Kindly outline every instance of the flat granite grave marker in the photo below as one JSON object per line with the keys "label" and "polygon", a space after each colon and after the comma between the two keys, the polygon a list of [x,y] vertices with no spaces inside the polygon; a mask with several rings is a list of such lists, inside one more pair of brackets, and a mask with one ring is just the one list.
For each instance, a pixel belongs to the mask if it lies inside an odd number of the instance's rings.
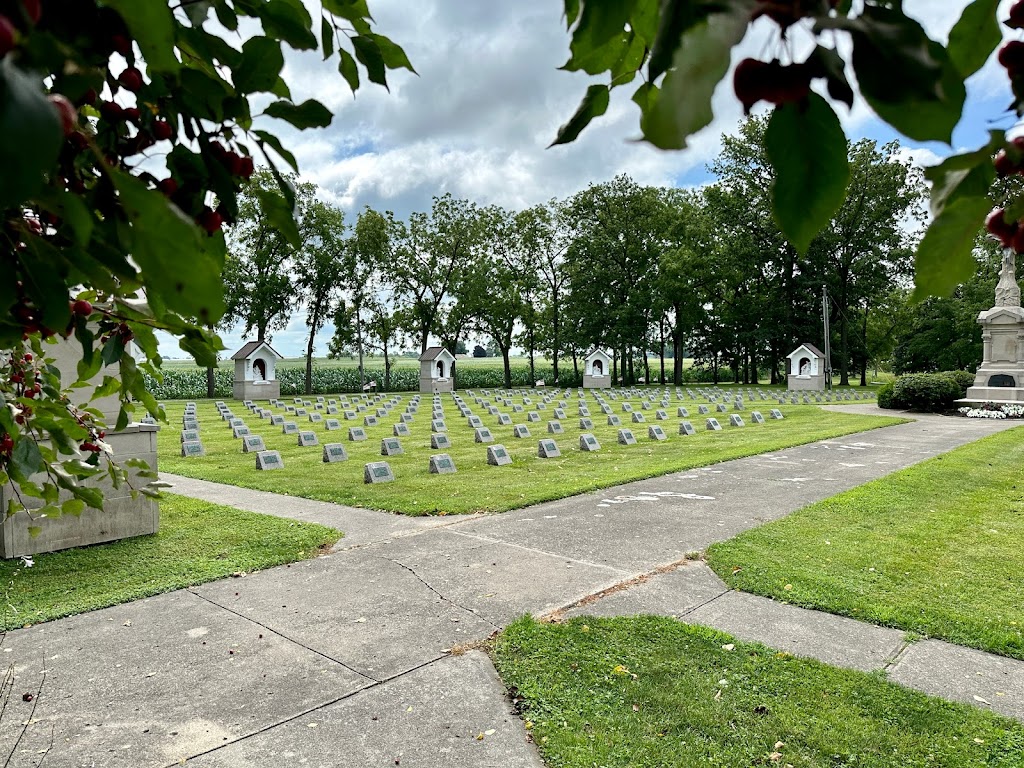
{"label": "flat granite grave marker", "polygon": [[447,454],[430,455],[429,462],[429,472],[432,474],[452,474],[457,472],[452,458]]}
{"label": "flat granite grave marker", "polygon": [[547,432],[550,434],[563,434],[564,430],[560,422],[555,420],[547,421]]}
{"label": "flat granite grave marker", "polygon": [[242,441],[242,447],[243,453],[254,453],[267,450],[262,437],[255,435],[248,435]]}
{"label": "flat granite grave marker", "polygon": [[757,411],[752,411],[751,416],[753,423],[761,424],[765,424],[765,419],[761,413]]}
{"label": "flat granite grave marker", "polygon": [[181,432],[181,443],[200,441],[199,431],[192,429],[183,429]]}
{"label": "flat granite grave marker", "polygon": [[407,424],[405,423],[399,423],[393,425],[393,435],[396,437],[409,437],[411,433]]}
{"label": "flat granite grave marker", "polygon": [[245,423],[243,419],[239,417],[233,417],[228,420],[228,424],[229,428],[232,428],[240,426],[245,426]]}
{"label": "flat granite grave marker", "polygon": [[621,426],[621,420],[617,415],[613,414],[607,414],[607,426]]}
{"label": "flat granite grave marker", "polygon": [[531,435],[529,428],[525,425],[515,425],[513,431],[513,436],[516,438],[529,438]]}
{"label": "flat granite grave marker", "polygon": [[308,419],[310,423],[319,423],[323,421],[323,415],[318,412],[313,412],[308,415]]}
{"label": "flat granite grave marker", "polygon": [[512,459],[503,445],[498,444],[487,447],[487,464],[493,466],[502,466],[512,464]]}
{"label": "flat granite grave marker", "polygon": [[560,457],[561,455],[560,451],[554,440],[545,439],[538,442],[538,452],[537,454],[539,458],[549,458]]}
{"label": "flat granite grave marker", "polygon": [[617,442],[622,445],[635,445],[637,442],[634,435],[630,429],[619,429],[617,433]]}
{"label": "flat granite grave marker", "polygon": [[319,441],[316,433],[312,431],[299,431],[297,438],[297,445],[300,447],[310,447],[319,445]]}
{"label": "flat granite grave marker", "polygon": [[586,430],[593,429],[593,423],[592,419],[588,418],[581,418],[579,421],[579,428],[582,430]]}
{"label": "flat granite grave marker", "polygon": [[433,433],[431,436],[431,449],[446,449],[451,447],[451,441],[448,435],[443,433]]}
{"label": "flat granite grave marker", "polygon": [[633,412],[631,419],[632,423],[645,423],[646,421],[645,415],[639,412]]}
{"label": "flat granite grave marker", "polygon": [[499,426],[507,426],[512,424],[512,418],[507,414],[498,414],[498,418],[497,422]]}
{"label": "flat granite grave marker", "polygon": [[414,422],[414,415],[407,413],[400,415],[400,421],[407,424]]}
{"label": "flat granite grave marker", "polygon": [[587,433],[580,435],[579,442],[580,448],[582,451],[589,452],[600,450],[600,445],[596,438],[593,434]]}
{"label": "flat granite grave marker", "polygon": [[371,426],[377,426],[378,420],[376,416],[365,416],[363,422],[364,420],[364,426],[368,427]]}
{"label": "flat granite grave marker", "polygon": [[364,429],[360,427],[353,427],[348,429],[348,440],[356,442],[365,441],[367,437]]}
{"label": "flat granite grave marker", "polygon": [[390,482],[394,481],[395,477],[391,468],[387,462],[371,462],[364,465],[364,483],[371,484]]}
{"label": "flat granite grave marker", "polygon": [[299,431],[297,423],[289,421],[282,424],[282,434],[297,434]]}
{"label": "flat granite grave marker", "polygon": [[267,450],[255,453],[256,459],[256,466],[257,470],[284,469],[283,461],[278,451],[274,450]]}
{"label": "flat granite grave marker", "polygon": [[725,413],[728,409],[725,403],[719,403],[716,407],[716,411],[721,413]]}
{"label": "flat granite grave marker", "polygon": [[565,411],[561,408],[555,408],[553,411],[553,416],[557,419],[566,419]]}
{"label": "flat granite grave marker", "polygon": [[489,429],[485,427],[481,427],[474,430],[474,442],[479,443],[490,443],[494,441],[494,438]]}
{"label": "flat granite grave marker", "polygon": [[239,426],[235,426],[232,428],[233,438],[239,438],[247,436],[251,434],[249,427],[244,425]]}
{"label": "flat granite grave marker", "polygon": [[205,452],[202,444],[198,439],[193,441],[185,441],[181,443],[181,457],[198,457],[205,456]]}
{"label": "flat granite grave marker", "polygon": [[745,426],[744,422],[741,416],[737,414],[731,414],[729,420],[730,426],[737,427],[741,427]]}
{"label": "flat granite grave marker", "polygon": [[711,431],[719,431],[723,430],[716,418],[708,418],[706,421],[706,430]]}
{"label": "flat granite grave marker", "polygon": [[667,436],[660,425],[651,425],[648,429],[648,437],[653,440],[662,441],[667,440]]}
{"label": "flat granite grave marker", "polygon": [[660,409],[655,412],[656,420],[667,420],[668,418],[667,411]]}
{"label": "flat granite grave marker", "polygon": [[341,425],[339,419],[326,419],[324,423],[325,430],[332,431],[341,429]]}
{"label": "flat granite grave marker", "polygon": [[536,412],[528,412],[526,415],[528,422],[536,423],[540,423],[540,414]]}
{"label": "flat granite grave marker", "polygon": [[591,416],[591,412],[590,412],[589,408],[582,406],[578,408],[578,416],[587,417]]}
{"label": "flat granite grave marker", "polygon": [[271,417],[270,421],[272,426],[283,426],[285,422],[285,416],[276,415]]}
{"label": "flat granite grave marker", "polygon": [[633,411],[632,405],[625,402],[621,404],[621,410],[625,413],[629,413]]}
{"label": "flat granite grave marker", "polygon": [[696,434],[696,431],[692,424],[688,421],[683,421],[679,426],[679,434],[682,435],[692,436]]}
{"label": "flat granite grave marker", "polygon": [[770,409],[770,418],[774,420],[780,420],[784,419],[784,417],[780,410],[776,409]]}
{"label": "flat granite grave marker", "polygon": [[467,425],[471,428],[477,429],[482,427],[482,422],[480,418],[476,416],[468,416],[467,419]]}
{"label": "flat granite grave marker", "polygon": [[400,442],[397,438],[391,437],[389,438],[381,439],[381,445],[380,452],[382,456],[389,456],[400,455],[404,453],[403,449]]}
{"label": "flat granite grave marker", "polygon": [[705,405],[699,405],[698,408],[698,414],[701,415],[706,415],[710,412],[708,407]]}
{"label": "flat granite grave marker", "polygon": [[683,418],[687,418],[689,415],[688,409],[684,407],[677,407],[677,417]]}
{"label": "flat granite grave marker", "polygon": [[345,420],[354,420],[358,417],[355,411],[347,410],[343,412]]}

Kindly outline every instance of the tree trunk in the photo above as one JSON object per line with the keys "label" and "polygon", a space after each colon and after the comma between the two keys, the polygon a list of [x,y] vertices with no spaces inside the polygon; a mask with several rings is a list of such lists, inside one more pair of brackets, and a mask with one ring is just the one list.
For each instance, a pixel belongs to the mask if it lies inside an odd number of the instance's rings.
{"label": "tree trunk", "polygon": [[389,356],[387,340],[382,340],[383,354],[385,366],[385,372],[384,391],[391,392],[391,381],[390,377],[392,364]]}
{"label": "tree trunk", "polygon": [[512,387],[511,379],[510,356],[510,344],[506,345],[499,345],[503,360],[504,376],[504,386],[509,389]]}
{"label": "tree trunk", "polygon": [[312,395],[312,364],[314,345],[314,336],[313,329],[310,329],[310,334],[307,342],[305,366],[305,382],[304,391],[306,395]]}
{"label": "tree trunk", "polygon": [[580,375],[579,370],[577,350],[574,348],[572,352],[572,356],[574,373],[574,377],[579,381]]}
{"label": "tree trunk", "polygon": [[845,312],[842,312],[839,317],[840,321],[841,377],[840,386],[849,386],[849,354],[848,323]]}
{"label": "tree trunk", "polygon": [[530,379],[531,383],[536,382],[535,359],[534,360],[535,352],[535,334],[532,325],[528,333],[529,355]]}
{"label": "tree trunk", "polygon": [[613,368],[612,371],[612,385],[615,386],[618,379],[618,361],[619,357],[617,351],[613,350],[612,361]]}
{"label": "tree trunk", "polygon": [[364,349],[362,331],[361,315],[358,306],[356,310],[357,339],[357,343],[359,359],[359,365],[358,365],[360,384],[360,393],[365,385],[364,354]]}
{"label": "tree trunk", "polygon": [[555,383],[558,383],[559,363],[559,338],[560,316],[557,301],[552,303],[552,350],[553,378]]}
{"label": "tree trunk", "polygon": [[207,398],[212,399],[216,397],[216,385],[215,368],[211,367],[206,367]]}
{"label": "tree trunk", "polygon": [[660,374],[659,381],[662,386],[665,384],[665,353],[666,345],[665,322],[664,315],[663,313],[659,321],[660,365]]}
{"label": "tree trunk", "polygon": [[869,305],[865,304],[862,328],[862,340],[861,371],[860,384],[863,388],[867,386],[868,349],[867,342],[868,306]]}

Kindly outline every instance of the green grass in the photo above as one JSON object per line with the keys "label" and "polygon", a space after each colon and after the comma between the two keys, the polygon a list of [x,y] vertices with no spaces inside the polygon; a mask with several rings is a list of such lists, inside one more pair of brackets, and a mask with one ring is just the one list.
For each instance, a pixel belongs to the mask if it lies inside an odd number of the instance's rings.
{"label": "green grass", "polygon": [[[364,485],[363,464],[381,460],[380,441],[391,432],[410,396],[406,397],[378,426],[367,428],[368,441],[358,443],[347,441],[347,427],[363,423],[342,419],[342,431],[327,432],[324,427],[300,423],[300,429],[313,427],[321,442],[343,442],[351,457],[345,462],[321,464],[321,447],[298,448],[296,439],[252,415],[237,400],[231,408],[268,446],[281,452],[285,468],[271,471],[256,471],[254,455],[241,452],[241,442],[218,416],[212,401],[197,402],[202,441],[207,455],[201,459],[180,457],[180,426],[184,404],[168,403],[168,421],[158,438],[160,468],[167,472],[244,487],[414,515],[503,511],[627,482],[902,422],[898,419],[825,411],[815,406],[782,406],[786,419],[759,425],[751,423],[749,410],[743,414],[747,427],[729,428],[727,414],[717,414],[725,426],[722,432],[703,431],[705,417],[697,415],[697,402],[685,401],[698,435],[689,437],[678,435],[677,402],[671,404],[669,421],[656,422],[653,410],[645,412],[648,424],[629,424],[630,415],[620,413],[622,399],[612,404],[624,425],[633,429],[639,444],[621,447],[617,442],[617,427],[609,426],[591,398],[589,402],[600,452],[580,452],[576,398],[568,399],[563,435],[553,436],[562,452],[562,458],[538,459],[537,440],[546,436],[546,421],[554,418],[551,407],[541,413],[542,422],[530,424],[531,438],[514,439],[512,426],[496,426],[497,418],[474,404],[473,409],[514,459],[511,466],[493,467],[486,464],[486,446],[474,443],[473,433],[448,397],[443,400],[452,448],[448,450],[457,468],[456,475],[430,475],[428,469],[430,450],[430,396],[425,396],[410,428],[411,436],[401,439],[405,454],[388,459],[397,479],[393,483]],[[647,426],[659,422],[669,438],[662,443],[648,439]],[[526,416],[503,407],[517,424],[526,422]],[[761,401],[750,406],[767,414],[773,404]],[[632,399],[633,408],[640,410],[640,399]]]}
{"label": "green grass", "polygon": [[20,560],[0,561],[0,581],[4,586],[4,607],[0,614],[0,631],[76,614],[218,579],[239,571],[248,572],[312,557],[341,538],[341,533],[325,526],[282,519],[168,494],[160,503],[160,529],[157,534],[34,556],[35,566],[26,569]]}
{"label": "green grass", "polygon": [[1024,474],[1024,431],[1023,427],[999,433],[808,507],[782,519],[709,548],[710,566],[733,587],[797,604],[902,629],[1024,660],[1024,546]]}
{"label": "green grass", "polygon": [[[528,617],[511,624],[498,639],[494,653],[497,669],[512,692],[549,768],[609,768],[790,766],[797,768],[1018,767],[1024,760],[1024,725],[967,706],[933,698],[889,683],[880,676],[836,668],[733,639],[714,630],[685,625],[672,619],[647,616],[617,619],[579,618],[564,624],[540,624]],[[731,652],[722,646],[734,642]]]}

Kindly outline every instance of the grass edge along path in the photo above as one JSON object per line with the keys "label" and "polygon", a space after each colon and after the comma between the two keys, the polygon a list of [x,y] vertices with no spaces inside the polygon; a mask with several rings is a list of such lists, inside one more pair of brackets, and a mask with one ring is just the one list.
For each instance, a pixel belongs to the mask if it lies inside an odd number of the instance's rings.
{"label": "grass edge along path", "polygon": [[549,768],[633,767],[790,766],[797,768],[901,768],[908,766],[1011,768],[1024,762],[1024,725],[963,704],[942,700],[890,683],[881,676],[837,668],[751,643],[738,642],[724,633],[664,617],[642,616],[613,618],[579,617],[562,624],[544,624],[527,617],[515,621],[497,639],[492,653],[496,666]]}
{"label": "grass edge along path", "polygon": [[[325,432],[322,426],[312,427],[321,442],[343,442],[349,454],[348,461],[324,465],[320,447],[298,448],[295,435],[281,435],[281,428],[259,420],[240,407],[235,408],[255,434],[262,434],[268,449],[280,450],[285,468],[268,471],[255,470],[255,455],[242,453],[239,441],[215,414],[211,400],[198,403],[205,457],[181,458],[178,427],[181,411],[168,407],[168,422],[158,437],[160,469],[165,472],[245,488],[415,516],[507,511],[644,479],[904,423],[908,419],[827,411],[812,405],[784,406],[785,420],[740,428],[727,426],[720,433],[701,430],[693,437],[676,435],[678,420],[659,421],[669,437],[663,443],[647,439],[647,424],[622,424],[634,428],[639,443],[629,446],[617,445],[616,429],[595,420],[592,431],[601,443],[601,451],[586,453],[579,449],[575,417],[565,419],[565,435],[546,435],[543,424],[532,424],[534,437],[522,440],[512,439],[512,426],[494,426],[490,417],[486,422],[498,443],[503,444],[514,462],[509,466],[493,467],[486,463],[486,445],[473,443],[473,432],[450,416],[452,447],[448,450],[459,472],[440,476],[428,473],[430,435],[430,418],[422,417],[409,425],[412,435],[401,439],[405,454],[386,458],[379,455],[380,438],[392,435],[390,422],[366,429],[368,440],[360,443],[346,441],[346,432]],[[368,485],[363,483],[363,463],[387,459],[396,477],[395,482]],[[561,458],[537,459],[537,440],[554,436],[561,449]],[[704,417],[695,414],[694,421],[702,427]]]}
{"label": "grass edge along path", "polygon": [[1024,537],[1024,426],[990,436],[807,507],[784,518],[709,547],[708,563],[729,586],[797,605],[897,628],[1024,660],[1024,550],[1019,546]]}
{"label": "grass edge along path", "polygon": [[4,589],[0,631],[74,615],[219,579],[240,572],[250,572],[313,557],[342,537],[339,531],[317,524],[293,521],[165,493],[161,505],[160,530],[155,534],[33,556],[34,565],[26,568],[20,559],[0,561],[0,582]]}

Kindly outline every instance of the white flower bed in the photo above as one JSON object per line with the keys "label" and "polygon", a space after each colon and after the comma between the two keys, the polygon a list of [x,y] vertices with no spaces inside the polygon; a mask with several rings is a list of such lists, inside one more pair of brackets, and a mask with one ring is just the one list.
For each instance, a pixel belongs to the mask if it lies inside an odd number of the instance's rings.
{"label": "white flower bed", "polygon": [[980,408],[961,407],[958,412],[968,418],[1004,419],[1008,418],[1024,418],[1024,405],[1009,404],[1005,404],[997,406],[991,403],[987,403]]}

